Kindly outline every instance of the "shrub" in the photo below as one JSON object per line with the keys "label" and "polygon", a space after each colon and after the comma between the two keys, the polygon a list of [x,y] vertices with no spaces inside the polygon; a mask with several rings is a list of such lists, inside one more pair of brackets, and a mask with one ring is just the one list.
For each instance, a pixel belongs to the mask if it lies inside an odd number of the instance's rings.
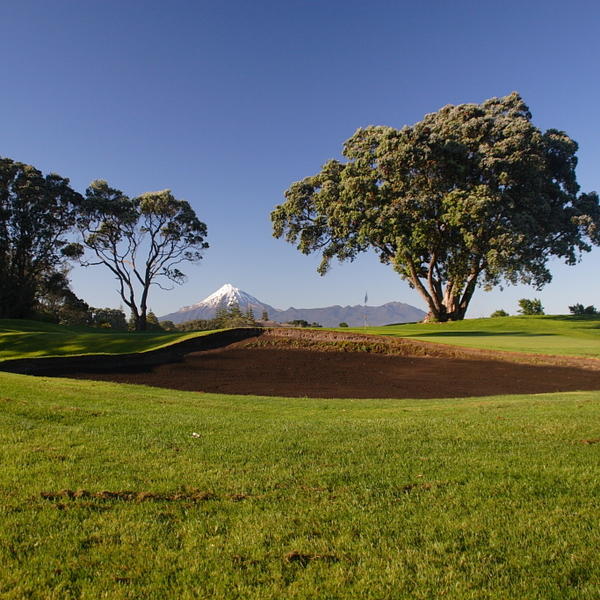
{"label": "shrub", "polygon": [[509,316],[509,313],[502,309],[501,309],[494,311],[490,316],[491,318],[500,317],[505,317]]}
{"label": "shrub", "polygon": [[578,303],[572,306],[569,306],[569,311],[574,315],[594,315],[598,314],[598,311],[593,304],[586,307],[580,303]]}
{"label": "shrub", "polygon": [[519,307],[520,307],[518,312],[523,315],[529,316],[534,315],[541,315],[545,314],[542,304],[540,299],[527,299],[523,298],[518,301]]}

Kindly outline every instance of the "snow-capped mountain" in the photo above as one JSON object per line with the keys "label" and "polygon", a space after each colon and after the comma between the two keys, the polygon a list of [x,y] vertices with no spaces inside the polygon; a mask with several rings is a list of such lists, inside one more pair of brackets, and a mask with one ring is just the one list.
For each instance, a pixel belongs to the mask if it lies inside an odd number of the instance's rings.
{"label": "snow-capped mountain", "polygon": [[181,323],[187,321],[199,319],[211,319],[215,317],[218,308],[227,308],[237,304],[243,313],[251,309],[257,319],[261,318],[263,311],[267,311],[270,318],[280,311],[269,305],[262,302],[251,295],[228,283],[198,303],[188,306],[183,307],[176,312],[160,317],[160,320],[169,320],[175,323]]}
{"label": "snow-capped mountain", "polygon": [[305,320],[309,322],[316,322],[326,327],[337,327],[340,322],[345,322],[352,327],[362,326],[365,322],[365,315],[367,324],[371,326],[385,325],[392,323],[413,322],[422,320],[425,315],[423,311],[413,306],[399,302],[390,302],[378,307],[357,305],[353,306],[333,306],[322,308],[304,309],[290,308],[286,310],[279,310],[230,284],[226,284],[197,304],[183,307],[176,312],[159,317],[160,321],[169,320],[175,323],[181,323],[192,320],[214,318],[218,308],[226,308],[237,304],[243,313],[251,309],[256,319],[260,320],[265,310],[270,320],[283,323],[293,320]]}

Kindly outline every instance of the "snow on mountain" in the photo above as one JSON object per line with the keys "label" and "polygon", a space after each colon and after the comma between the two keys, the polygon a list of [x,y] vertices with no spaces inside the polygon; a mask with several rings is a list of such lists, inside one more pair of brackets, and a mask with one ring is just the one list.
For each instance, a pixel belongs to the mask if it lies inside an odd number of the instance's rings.
{"label": "snow on mountain", "polygon": [[169,320],[175,323],[181,323],[187,321],[199,319],[211,319],[215,317],[217,309],[230,307],[237,304],[243,313],[251,309],[256,318],[260,319],[264,310],[268,313],[270,318],[280,311],[271,306],[262,302],[253,296],[235,287],[231,284],[227,283],[198,303],[188,306],[183,307],[176,312],[160,317],[159,320]]}
{"label": "snow on mountain", "polygon": [[227,283],[213,293],[208,296],[203,300],[193,305],[181,308],[178,312],[183,312],[205,306],[230,306],[237,304],[241,306],[244,304],[261,304],[259,300],[229,283]]}
{"label": "snow on mountain", "polygon": [[298,319],[319,323],[325,327],[337,327],[340,322],[347,322],[351,327],[362,326],[366,320],[367,324],[371,326],[378,326],[392,323],[413,322],[422,320],[426,314],[421,310],[408,304],[397,302],[390,302],[378,307],[357,305],[353,306],[333,306],[321,308],[305,309],[290,308],[284,311],[276,309],[228,283],[196,304],[183,307],[176,312],[162,316],[159,320],[168,320],[178,323],[199,319],[213,319],[218,308],[226,308],[237,304],[242,311],[252,310],[256,318],[260,320],[265,310],[270,320],[282,323]]}

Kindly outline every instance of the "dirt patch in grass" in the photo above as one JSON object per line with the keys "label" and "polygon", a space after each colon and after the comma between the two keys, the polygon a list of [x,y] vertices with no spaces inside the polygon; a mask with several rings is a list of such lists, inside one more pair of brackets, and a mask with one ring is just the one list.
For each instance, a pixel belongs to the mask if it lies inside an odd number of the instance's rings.
{"label": "dirt patch in grass", "polygon": [[287,554],[284,558],[285,562],[297,564],[305,568],[311,561],[321,561],[329,563],[337,563],[340,559],[334,555],[318,554],[310,554],[294,551]]}
{"label": "dirt patch in grass", "polygon": [[442,398],[572,391],[600,389],[600,371],[562,364],[521,364],[505,360],[494,360],[484,357],[403,356],[363,352],[337,352],[300,349],[250,348],[240,344],[221,349],[190,354],[181,362],[161,365],[146,369],[124,370],[107,373],[70,372],[69,377],[148,385],[181,390],[230,394],[248,394],[290,397],[338,398]]}
{"label": "dirt patch in grass", "polygon": [[187,492],[179,492],[171,494],[162,494],[144,491],[109,491],[105,490],[96,492],[81,489],[77,490],[64,489],[59,491],[44,491],[39,494],[43,499],[52,501],[61,500],[87,500],[91,499],[102,500],[109,500],[133,502],[175,502],[179,501],[190,502],[198,502],[217,499],[215,493],[198,490],[191,490]]}

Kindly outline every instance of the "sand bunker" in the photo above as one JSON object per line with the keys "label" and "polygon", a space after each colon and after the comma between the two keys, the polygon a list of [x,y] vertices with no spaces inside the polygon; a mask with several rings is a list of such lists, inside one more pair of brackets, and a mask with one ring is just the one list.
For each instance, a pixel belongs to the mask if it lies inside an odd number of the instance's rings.
{"label": "sand bunker", "polygon": [[593,359],[542,357],[473,350],[409,341],[377,339],[377,348],[369,350],[365,335],[357,341],[363,351],[357,351],[351,340],[323,335],[290,335],[280,332],[271,336],[267,334],[218,349],[191,353],[180,362],[108,372],[90,372],[62,373],[62,376],[147,385],[188,391],[294,397],[337,398],[440,398],[600,389],[600,362]]}

